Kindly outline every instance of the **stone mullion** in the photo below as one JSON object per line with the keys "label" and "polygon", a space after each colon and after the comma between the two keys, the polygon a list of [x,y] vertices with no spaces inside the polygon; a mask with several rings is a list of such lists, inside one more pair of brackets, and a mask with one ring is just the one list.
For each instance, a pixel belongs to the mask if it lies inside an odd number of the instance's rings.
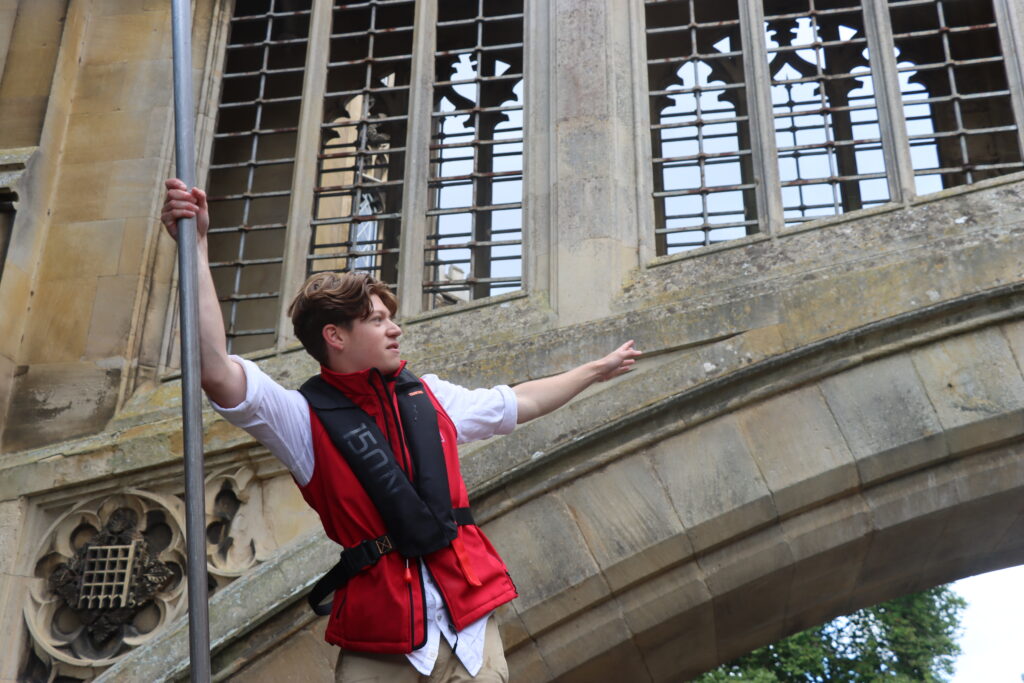
{"label": "stone mullion", "polygon": [[1024,159],[1024,36],[1020,29],[1024,24],[1024,9],[1022,0],[993,0],[996,20],[1001,43],[1016,128],[1017,139],[1021,155]]}
{"label": "stone mullion", "polygon": [[416,3],[416,10],[411,69],[404,181],[405,190],[402,201],[398,274],[399,315],[406,317],[422,312],[426,304],[424,294],[426,237],[430,222],[427,216],[429,205],[430,143],[433,126],[433,102],[434,54],[436,43],[437,0],[422,0]]}
{"label": "stone mullion", "polygon": [[314,201],[314,191],[319,170],[318,156],[321,149],[324,100],[332,23],[333,0],[314,0],[310,21],[310,30],[303,84],[303,94],[296,145],[288,217],[287,233],[279,298],[279,315],[276,347],[280,350],[295,340],[287,310],[293,296],[306,278],[306,260],[309,250]]}
{"label": "stone mullion", "polygon": [[553,247],[551,233],[551,170],[554,164],[554,148],[552,144],[553,102],[550,88],[554,80],[554,46],[551,39],[551,26],[553,22],[554,4],[548,0],[526,0],[524,4],[523,65],[524,89],[523,128],[523,186],[522,227],[523,289],[527,291],[547,292],[554,277]]}
{"label": "stone mullion", "polygon": [[[552,67],[557,73],[557,87],[551,87],[552,162],[551,167],[551,303],[562,324],[609,316],[620,288],[639,264],[636,233],[637,215],[636,177],[644,172],[635,166],[634,76],[630,71],[632,46],[629,3],[555,1],[551,3]],[[580,306],[580,295],[586,296],[587,304]]]}
{"label": "stone mullion", "polygon": [[763,9],[760,0],[739,0],[740,27],[744,58],[744,69],[748,106],[748,121],[751,139],[751,154],[756,175],[760,178],[756,188],[759,230],[763,233],[776,234],[783,227],[783,212],[771,96],[771,75],[768,68]]}
{"label": "stone mullion", "polygon": [[635,148],[636,168],[644,170],[637,174],[638,244],[641,262],[648,263],[658,255],[656,228],[662,221],[658,219],[653,193],[658,180],[655,175],[652,159],[654,155],[652,142],[655,134],[661,135],[660,129],[657,133],[651,129],[650,110],[650,87],[647,63],[645,0],[631,0],[629,6],[630,14],[632,71],[634,75],[634,114],[637,132]]}
{"label": "stone mullion", "polygon": [[888,6],[886,0],[864,0],[863,11],[870,64],[881,131],[883,151],[890,200],[901,203],[914,199],[916,192],[908,135],[902,111],[902,97],[899,84],[896,58],[893,49],[894,44]]}

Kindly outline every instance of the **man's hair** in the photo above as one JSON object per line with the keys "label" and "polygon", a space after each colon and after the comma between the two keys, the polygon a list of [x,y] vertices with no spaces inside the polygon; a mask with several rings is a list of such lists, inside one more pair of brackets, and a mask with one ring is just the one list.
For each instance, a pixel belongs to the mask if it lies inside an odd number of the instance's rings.
{"label": "man's hair", "polygon": [[324,366],[328,361],[325,341],[321,332],[325,325],[334,324],[350,329],[355,319],[367,319],[372,313],[371,295],[377,295],[393,316],[397,309],[397,299],[384,283],[363,272],[349,272],[345,273],[323,272],[309,277],[289,306],[288,312],[291,317],[295,334],[309,354]]}

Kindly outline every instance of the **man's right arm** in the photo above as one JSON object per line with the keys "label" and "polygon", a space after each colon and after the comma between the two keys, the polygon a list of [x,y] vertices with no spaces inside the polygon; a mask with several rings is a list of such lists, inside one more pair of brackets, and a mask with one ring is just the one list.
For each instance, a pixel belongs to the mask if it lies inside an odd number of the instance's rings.
{"label": "man's right arm", "polygon": [[195,218],[197,227],[198,309],[199,317],[199,338],[202,388],[210,399],[224,408],[232,408],[243,402],[246,395],[246,378],[243,369],[227,355],[225,331],[219,303],[209,265],[207,239],[209,217],[205,192],[194,187],[190,192],[183,182],[177,179],[168,179],[165,184],[167,189],[161,217],[162,222],[171,236],[177,239],[177,221],[182,218]]}

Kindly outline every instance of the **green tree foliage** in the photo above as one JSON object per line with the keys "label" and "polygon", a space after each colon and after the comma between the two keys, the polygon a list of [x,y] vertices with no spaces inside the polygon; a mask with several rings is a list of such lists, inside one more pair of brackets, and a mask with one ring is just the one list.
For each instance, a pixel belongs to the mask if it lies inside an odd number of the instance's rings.
{"label": "green tree foliage", "polygon": [[927,682],[938,683],[949,680],[954,671],[953,663],[960,650],[958,642],[961,613],[967,603],[947,586],[941,586],[913,595],[909,595],[862,610],[756,650],[697,678],[698,683],[732,683],[739,681],[762,683],[860,682],[882,680],[893,683]]}

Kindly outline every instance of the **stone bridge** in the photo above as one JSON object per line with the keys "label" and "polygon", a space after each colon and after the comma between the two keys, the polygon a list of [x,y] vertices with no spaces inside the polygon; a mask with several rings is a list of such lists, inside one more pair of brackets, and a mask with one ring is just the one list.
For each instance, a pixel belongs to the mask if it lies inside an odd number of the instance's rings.
{"label": "stone bridge", "polygon": [[[405,353],[412,367],[470,386],[521,382],[558,373],[633,338],[647,355],[634,373],[592,388],[560,411],[461,453],[477,516],[507,561],[522,596],[498,613],[515,681],[681,681],[753,648],[857,608],[973,574],[1024,562],[1024,41],[1024,0],[781,2],[546,0],[466,3],[431,0],[194,0],[192,38],[200,183],[217,199],[211,254],[235,352],[249,354],[289,388],[316,370],[289,333],[287,300],[309,270],[370,267],[400,292]],[[6,636],[0,681],[155,681],[187,678],[175,244],[159,228],[162,180],[173,172],[169,3],[150,0],[0,0],[0,549],[0,631]],[[330,681],[334,658],[303,596],[337,556],[285,470],[263,447],[207,410],[205,427],[207,542],[216,680]],[[99,587],[114,593],[99,631],[67,566],[97,547],[119,552],[140,542],[145,569]]]}
{"label": "stone bridge", "polygon": [[[567,407],[505,437],[463,449],[463,468],[474,493],[476,514],[508,563],[522,596],[499,613],[513,677],[520,681],[682,680],[773,640],[861,607],[963,577],[1024,562],[1024,320],[1021,237],[1024,232],[1024,182],[1014,180],[953,192],[899,211],[884,211],[758,244],[756,261],[733,249],[648,271],[629,286],[621,313],[600,320],[443,353],[430,348],[444,321],[409,329],[418,352],[463,382],[544,376],[632,336],[647,354],[636,372],[590,390]],[[213,597],[214,671],[249,680],[328,680],[333,654],[320,640],[323,624],[312,620],[301,595],[333,560],[331,544],[316,533],[302,538]],[[187,665],[187,639],[181,622],[177,629],[129,656],[99,680],[183,674]],[[310,369],[293,356],[267,361],[267,368],[287,382]],[[245,436],[214,430],[210,450],[235,448]],[[493,315],[532,316],[527,300],[512,300]]]}

